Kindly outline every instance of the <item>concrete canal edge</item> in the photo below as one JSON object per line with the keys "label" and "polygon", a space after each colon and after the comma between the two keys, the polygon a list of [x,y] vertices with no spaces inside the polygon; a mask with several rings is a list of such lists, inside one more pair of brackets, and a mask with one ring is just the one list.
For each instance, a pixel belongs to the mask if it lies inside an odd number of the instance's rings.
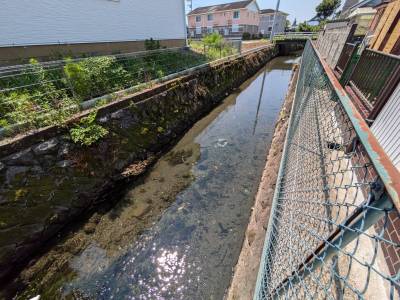
{"label": "concrete canal edge", "polygon": [[0,142],[0,281],[24,265],[45,243],[67,225],[77,219],[84,212],[116,197],[115,192],[120,190],[121,185],[141,174],[149,167],[162,152],[175,143],[192,125],[216,106],[234,89],[254,74],[270,60],[279,54],[275,46],[269,46],[231,58],[207,65],[181,77],[166,82],[101,107],[97,114],[96,123],[108,130],[109,134],[90,147],[83,147],[72,142],[69,131],[79,120],[88,115],[90,111],[83,112],[73,117],[62,127],[49,127],[17,137],[11,140]]}
{"label": "concrete canal edge", "polygon": [[289,121],[289,118],[294,98],[296,85],[298,78],[298,65],[294,65],[293,73],[286,98],[276,125],[273,139],[262,176],[255,202],[246,232],[240,256],[237,264],[235,268],[231,285],[226,295],[226,300],[246,300],[253,299],[254,289],[255,289],[258,272],[272,204],[277,178]]}

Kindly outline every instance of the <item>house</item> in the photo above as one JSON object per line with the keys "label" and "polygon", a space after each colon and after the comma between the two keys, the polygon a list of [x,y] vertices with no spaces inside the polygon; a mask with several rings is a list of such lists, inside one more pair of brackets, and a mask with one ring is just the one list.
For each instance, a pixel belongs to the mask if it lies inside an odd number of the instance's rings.
{"label": "house", "polygon": [[318,26],[321,22],[322,20],[323,22],[323,19],[317,15],[315,16],[311,19],[307,21],[306,20],[307,25],[314,26]]}
{"label": "house", "polygon": [[188,14],[188,29],[190,37],[199,38],[205,35],[213,32],[217,32],[226,37],[235,37],[240,38],[246,32],[253,34],[257,34],[259,31],[259,6],[255,0],[248,0],[218,5],[202,7],[197,8]]}
{"label": "house", "polygon": [[[259,32],[263,34],[264,35],[270,36],[273,29],[273,35],[284,32],[286,27],[286,22],[288,14],[280,11],[276,12],[276,16],[275,14],[275,10],[271,9],[264,9],[260,11],[260,19]],[[275,27],[273,24],[275,19]]]}
{"label": "house", "polygon": [[339,18],[342,19],[347,19],[355,10],[359,8],[374,7],[382,3],[384,1],[382,0],[349,0],[345,2],[345,3],[341,13],[340,14]]}
{"label": "house", "polygon": [[13,0],[2,3],[0,13],[0,58],[8,60],[32,57],[55,56],[60,54],[77,55],[84,53],[95,54],[103,54],[144,50],[144,40],[152,38],[161,41],[162,46],[173,47],[186,46],[186,32],[184,0],[84,0],[47,0],[37,1]]}

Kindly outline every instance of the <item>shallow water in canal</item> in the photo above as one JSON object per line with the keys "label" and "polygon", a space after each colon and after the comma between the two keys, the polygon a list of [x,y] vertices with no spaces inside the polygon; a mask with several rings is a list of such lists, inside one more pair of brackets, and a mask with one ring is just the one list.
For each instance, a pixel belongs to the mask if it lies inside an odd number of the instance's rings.
{"label": "shallow water in canal", "polygon": [[[292,65],[298,59],[294,57],[278,57],[270,62],[255,76],[242,85],[239,90],[225,99],[223,103],[193,127],[172,151],[175,155],[173,163],[166,163],[169,153],[149,172],[149,178],[155,173],[162,174],[163,180],[150,180],[134,186],[126,192],[135,202],[135,195],[144,194],[150,190],[156,190],[163,185],[172,185],[176,171],[171,170],[185,161],[191,178],[161,216],[129,243],[129,234],[125,235],[121,246],[113,239],[112,251],[94,240],[87,244],[84,250],[75,255],[69,261],[69,267],[73,272],[74,276],[65,276],[58,292],[65,296],[74,294],[75,298],[90,299],[222,299],[230,283],[233,269],[239,256],[246,228],[274,130],[274,126],[279,114],[290,81]],[[147,212],[148,208],[146,203],[143,208],[136,209],[136,218]],[[122,222],[119,226],[125,227],[121,219],[115,218],[108,222]],[[123,214],[125,207],[120,208],[119,216]],[[100,222],[98,230],[102,230]]]}

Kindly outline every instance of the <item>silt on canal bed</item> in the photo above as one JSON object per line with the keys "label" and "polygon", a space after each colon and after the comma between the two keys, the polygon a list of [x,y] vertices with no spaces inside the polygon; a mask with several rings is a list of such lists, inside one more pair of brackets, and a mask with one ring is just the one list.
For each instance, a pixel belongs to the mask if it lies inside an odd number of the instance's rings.
{"label": "silt on canal bed", "polygon": [[17,282],[19,289],[18,298],[26,298],[41,295],[43,299],[67,298],[76,299],[222,299],[231,279],[232,273],[240,252],[249,216],[274,130],[274,126],[286,93],[294,61],[294,57],[280,57],[269,62],[265,68],[239,88],[238,92],[227,97],[222,104],[195,125],[172,150],[161,158],[145,177],[128,188],[122,200],[111,210],[96,213],[78,229],[72,230],[64,236],[46,253],[22,272]]}

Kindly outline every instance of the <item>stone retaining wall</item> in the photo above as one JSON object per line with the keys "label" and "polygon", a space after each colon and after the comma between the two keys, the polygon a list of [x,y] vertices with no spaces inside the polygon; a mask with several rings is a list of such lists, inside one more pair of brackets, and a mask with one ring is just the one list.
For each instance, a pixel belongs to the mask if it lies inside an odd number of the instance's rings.
{"label": "stone retaining wall", "polygon": [[0,279],[8,275],[18,264],[22,264],[49,239],[87,210],[105,201],[113,201],[116,197],[115,192],[121,184],[143,172],[155,157],[167,147],[177,141],[180,136],[221,101],[232,90],[258,71],[268,61],[279,54],[277,48],[271,46],[239,57],[212,64],[196,71],[192,74],[176,79],[102,107],[97,114],[97,123],[108,129],[109,134],[91,147],[84,147],[73,143],[69,134],[69,128],[90,112],[84,112],[70,120],[65,128],[51,127],[16,138],[0,145]]}

